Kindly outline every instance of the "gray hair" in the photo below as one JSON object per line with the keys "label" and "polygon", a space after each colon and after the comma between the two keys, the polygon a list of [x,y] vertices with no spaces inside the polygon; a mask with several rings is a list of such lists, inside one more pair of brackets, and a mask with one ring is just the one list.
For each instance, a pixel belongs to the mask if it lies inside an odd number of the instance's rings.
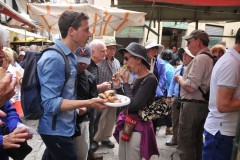
{"label": "gray hair", "polygon": [[96,49],[99,45],[101,45],[105,46],[105,43],[101,40],[97,39],[93,39],[95,40],[91,41],[89,45],[91,49],[92,50]]}
{"label": "gray hair", "polygon": [[36,45],[31,45],[28,50],[28,51],[33,52],[38,52],[38,46]]}

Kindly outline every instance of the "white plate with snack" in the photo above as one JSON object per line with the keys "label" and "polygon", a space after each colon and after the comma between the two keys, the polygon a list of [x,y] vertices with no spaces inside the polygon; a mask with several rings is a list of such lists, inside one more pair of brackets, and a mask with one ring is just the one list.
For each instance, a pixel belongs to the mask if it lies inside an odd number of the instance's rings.
{"label": "white plate with snack", "polygon": [[128,105],[130,102],[130,98],[129,98],[126,96],[121,95],[117,94],[114,96],[116,96],[116,100],[112,102],[108,102],[104,103],[106,105],[110,107],[120,107]]}

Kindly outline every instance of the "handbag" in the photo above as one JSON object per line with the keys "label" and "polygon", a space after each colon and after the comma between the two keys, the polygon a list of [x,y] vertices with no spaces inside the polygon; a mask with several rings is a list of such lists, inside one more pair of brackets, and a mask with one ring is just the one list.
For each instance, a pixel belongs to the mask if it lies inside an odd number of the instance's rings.
{"label": "handbag", "polygon": [[138,112],[139,117],[144,121],[148,121],[153,120],[157,118],[161,118],[161,117],[170,115],[171,113],[171,106],[169,102],[167,102],[165,98],[161,98],[157,100],[152,102],[150,105],[145,106],[140,110]]}
{"label": "handbag", "polygon": [[[141,119],[141,120],[146,121],[155,120],[153,119],[164,117],[162,116],[167,116],[171,114],[171,108],[170,103],[166,101],[166,98],[162,98],[155,100],[151,103],[147,103],[149,104],[145,106],[140,110],[139,109],[138,114]],[[147,77],[142,81],[142,85],[143,84]],[[157,81],[158,83],[158,81],[155,75],[156,82]]]}
{"label": "handbag", "polygon": [[[23,142],[19,143],[20,145],[20,147],[18,148],[13,148],[5,149],[6,153],[7,151],[8,156],[15,160],[23,160],[32,150],[32,149],[28,144],[27,142]],[[9,134],[10,133],[9,128],[5,123],[1,126],[2,130],[2,134],[5,135]]]}
{"label": "handbag", "polygon": [[126,110],[127,116],[126,114],[126,118],[124,122],[124,126],[123,131],[121,137],[121,139],[128,142],[130,139],[132,135],[132,133],[138,121],[137,119],[134,119],[128,115],[128,110]]}

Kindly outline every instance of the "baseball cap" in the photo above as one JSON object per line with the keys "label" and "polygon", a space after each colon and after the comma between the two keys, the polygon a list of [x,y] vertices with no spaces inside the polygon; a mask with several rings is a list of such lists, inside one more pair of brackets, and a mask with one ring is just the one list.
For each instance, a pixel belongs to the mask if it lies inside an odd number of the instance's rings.
{"label": "baseball cap", "polygon": [[25,52],[24,51],[20,51],[19,53],[19,57],[21,55],[25,56]]}
{"label": "baseball cap", "polygon": [[190,35],[183,37],[183,39],[188,40],[192,38],[198,38],[208,43],[209,42],[210,42],[208,34],[204,31],[202,30],[195,30],[191,32]]}
{"label": "baseball cap", "polygon": [[80,63],[90,64],[91,60],[91,50],[89,46],[84,46],[86,47],[78,47],[76,51],[75,50],[75,54],[77,57],[77,62]]}

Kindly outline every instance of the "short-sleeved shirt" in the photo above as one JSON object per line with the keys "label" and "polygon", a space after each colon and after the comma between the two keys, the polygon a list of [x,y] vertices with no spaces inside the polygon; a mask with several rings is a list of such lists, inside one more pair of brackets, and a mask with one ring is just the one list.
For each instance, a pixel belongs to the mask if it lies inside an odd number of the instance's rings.
{"label": "short-sleeved shirt", "polygon": [[192,100],[190,99],[200,100],[204,100],[204,99],[201,92],[199,91],[198,87],[202,87],[201,88],[205,94],[209,89],[210,84],[210,80],[213,66],[213,61],[208,55],[202,54],[200,53],[205,52],[209,52],[207,53],[211,54],[208,48],[203,48],[205,49],[200,50],[195,57],[189,64],[186,70],[184,70],[183,78],[186,82],[186,86],[187,85],[195,89],[196,90],[192,93],[189,93],[189,92],[182,88],[181,87],[181,91],[180,95],[182,99],[187,99]]}
{"label": "short-sleeved shirt", "polygon": [[240,99],[240,55],[237,51],[232,48],[229,48],[225,54],[219,59],[215,65],[213,70],[211,79],[210,92],[209,111],[210,111],[206,120],[204,128],[210,133],[214,135],[219,131],[220,131],[222,135],[231,136],[235,136],[238,116],[238,112],[221,113],[218,111],[216,101],[217,89],[219,86],[222,87],[231,88],[235,90],[233,95],[233,99]]}

